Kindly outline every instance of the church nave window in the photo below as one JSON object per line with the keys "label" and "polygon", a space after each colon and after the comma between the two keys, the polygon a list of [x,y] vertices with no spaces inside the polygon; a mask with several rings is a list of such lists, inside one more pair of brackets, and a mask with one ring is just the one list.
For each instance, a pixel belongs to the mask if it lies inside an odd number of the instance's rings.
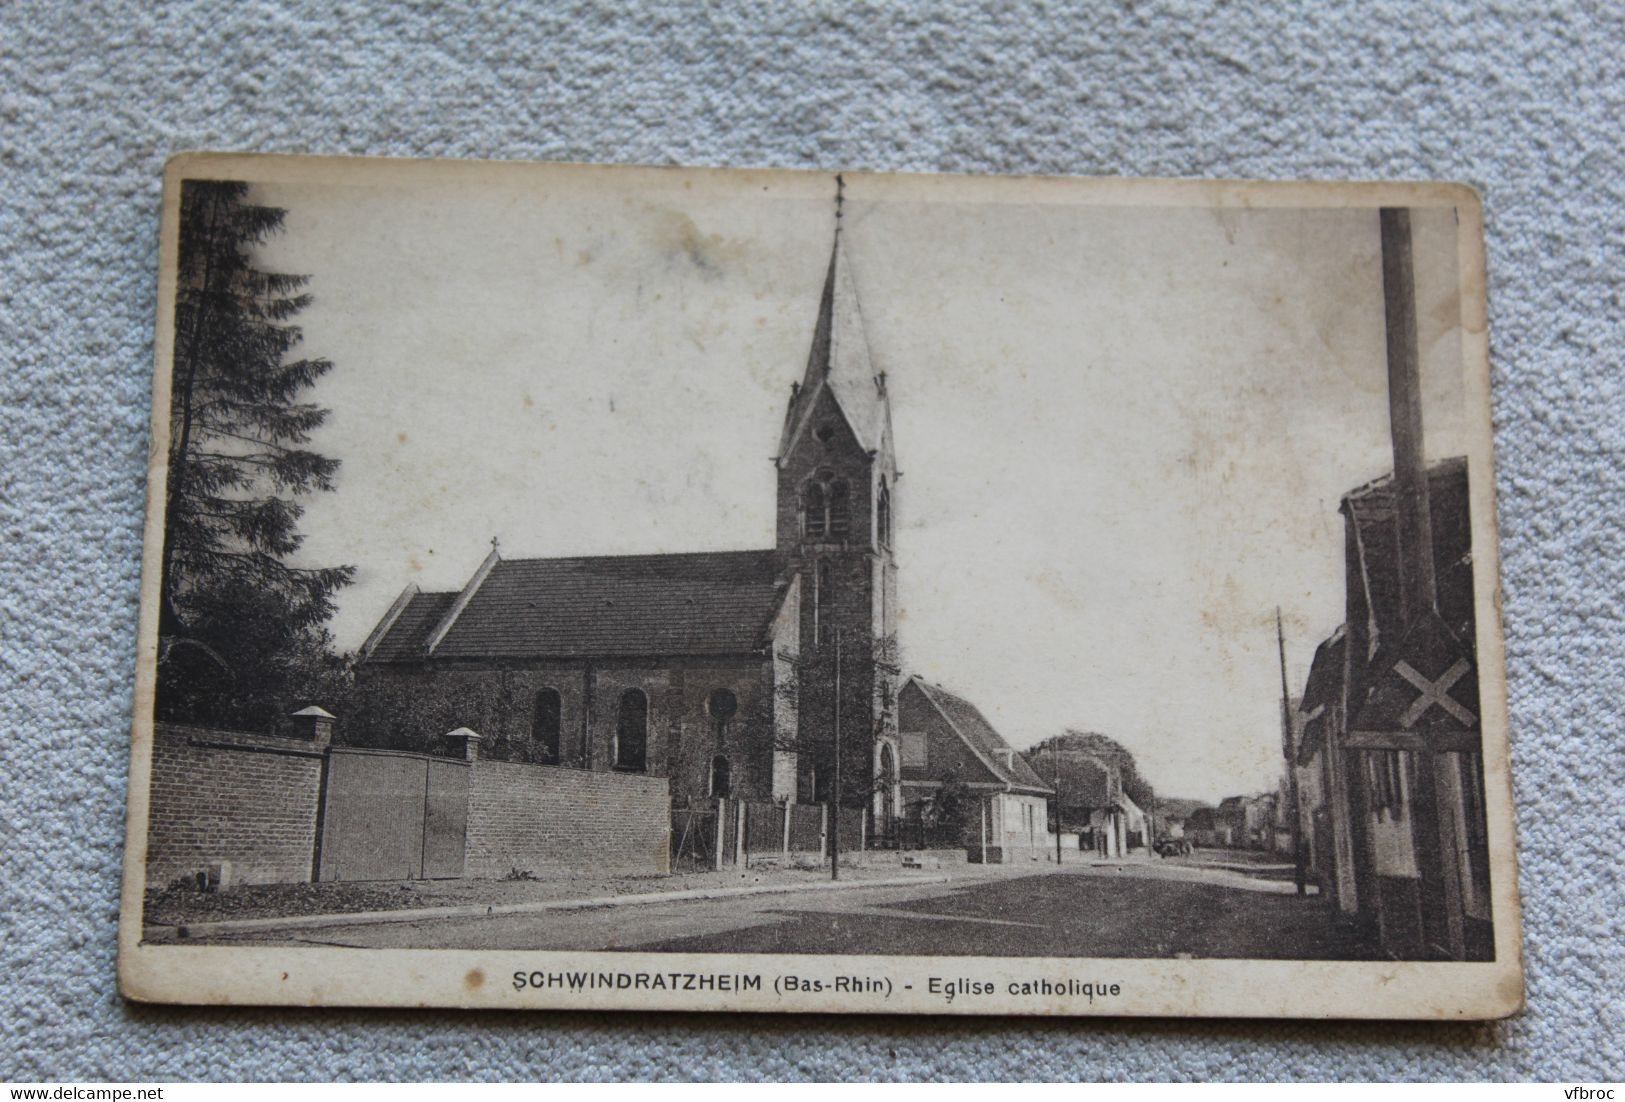
{"label": "church nave window", "polygon": [[707,698],[707,711],[719,736],[724,732],[729,721],[737,713],[738,699],[734,692],[725,688],[719,688],[712,691]]}
{"label": "church nave window", "polygon": [[616,769],[631,771],[645,771],[647,763],[648,704],[646,695],[638,689],[627,689],[621,695],[617,719],[614,761]]}
{"label": "church nave window", "polygon": [[726,798],[731,796],[731,767],[728,757],[721,755],[717,755],[712,759],[708,781],[709,795],[713,797]]}
{"label": "church nave window", "polygon": [[559,761],[561,726],[561,695],[556,689],[544,688],[536,692],[532,726],[532,739],[539,759],[548,762]]}

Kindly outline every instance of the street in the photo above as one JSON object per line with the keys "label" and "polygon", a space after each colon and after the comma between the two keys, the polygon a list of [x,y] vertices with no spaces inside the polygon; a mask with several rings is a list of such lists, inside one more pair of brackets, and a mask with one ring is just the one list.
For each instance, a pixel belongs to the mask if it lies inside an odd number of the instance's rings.
{"label": "street", "polygon": [[458,948],[690,952],[1292,959],[1372,959],[1372,950],[1333,922],[1322,899],[1290,895],[1290,885],[1203,863],[1128,863],[1120,865],[1077,865],[1043,871],[1005,870],[916,885],[874,887],[847,885],[816,891],[675,901],[663,900],[589,909],[238,932],[202,939],[217,943],[345,946],[363,948]]}

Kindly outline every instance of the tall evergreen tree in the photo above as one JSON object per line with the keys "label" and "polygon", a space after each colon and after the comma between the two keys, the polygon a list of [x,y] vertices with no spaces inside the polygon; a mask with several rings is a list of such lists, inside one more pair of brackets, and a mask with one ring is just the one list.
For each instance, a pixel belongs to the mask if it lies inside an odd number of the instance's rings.
{"label": "tall evergreen tree", "polygon": [[333,365],[326,359],[294,357],[303,333],[288,321],[309,303],[308,277],[265,272],[254,267],[254,249],[282,228],[286,211],[247,202],[248,184],[235,181],[185,181],[181,202],[164,551],[162,556],[158,714],[160,718],[264,726],[284,698],[311,692],[310,671],[333,665],[325,624],[333,612],[332,593],[352,578],[353,567],[301,568],[287,562],[303,542],[297,528],[303,494],[332,489],[338,462],[305,447],[329,411],[300,398]]}

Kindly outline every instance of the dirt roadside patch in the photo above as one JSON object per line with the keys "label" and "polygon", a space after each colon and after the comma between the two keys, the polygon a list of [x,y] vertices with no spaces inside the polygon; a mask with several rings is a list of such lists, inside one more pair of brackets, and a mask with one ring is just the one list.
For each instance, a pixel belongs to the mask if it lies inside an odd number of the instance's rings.
{"label": "dirt roadside patch", "polygon": [[[683,891],[777,885],[814,885],[829,878],[828,869],[754,868],[744,870],[630,877],[565,877],[542,880],[461,880],[385,882],[338,882],[250,885],[213,893],[177,888],[149,890],[145,901],[144,922],[149,925],[177,926],[213,921],[348,913],[469,905],[499,905]],[[895,877],[902,872],[899,866],[877,864],[841,869],[841,880],[857,882]]]}

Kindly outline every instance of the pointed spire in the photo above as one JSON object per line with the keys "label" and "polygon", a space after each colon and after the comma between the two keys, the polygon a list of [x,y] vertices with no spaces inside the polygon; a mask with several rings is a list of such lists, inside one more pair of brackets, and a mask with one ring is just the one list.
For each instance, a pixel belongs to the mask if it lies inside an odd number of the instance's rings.
{"label": "pointed spire", "polygon": [[803,380],[792,398],[779,453],[783,456],[824,389],[830,389],[862,446],[871,450],[879,446],[887,423],[883,385],[873,371],[853,276],[843,247],[844,209],[844,175],[837,174],[832,247]]}

